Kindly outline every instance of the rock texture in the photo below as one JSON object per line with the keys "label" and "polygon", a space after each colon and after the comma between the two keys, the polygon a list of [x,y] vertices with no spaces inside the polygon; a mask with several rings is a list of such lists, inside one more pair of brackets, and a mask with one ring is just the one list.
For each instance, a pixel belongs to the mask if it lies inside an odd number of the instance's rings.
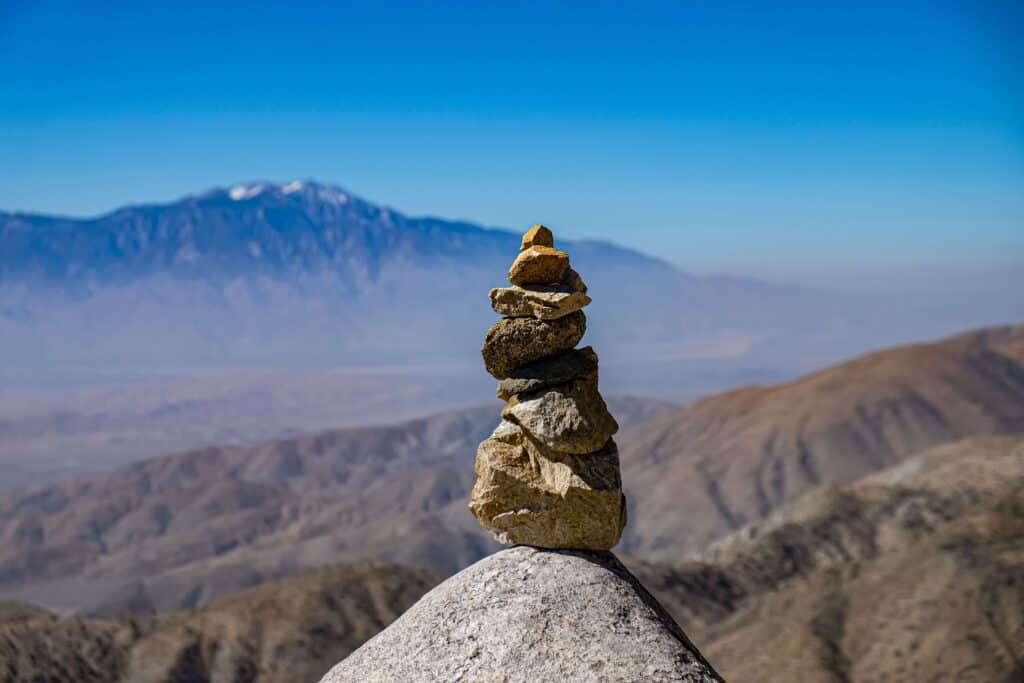
{"label": "rock texture", "polygon": [[533,246],[538,246],[553,247],[554,245],[552,232],[546,227],[542,225],[535,225],[524,234],[521,244],[521,250],[525,250]]}
{"label": "rock texture", "polygon": [[553,450],[569,453],[584,454],[600,450],[618,429],[618,425],[610,414],[598,390],[596,372],[588,376],[560,385],[528,393],[512,396],[503,412],[503,417],[520,425],[535,438]]}
{"label": "rock texture", "polygon": [[677,624],[611,553],[543,550],[524,546],[501,551],[460,572],[427,594],[395,622],[330,671],[321,683],[471,681],[475,682],[534,683],[539,681],[664,682],[712,682],[722,680],[694,647]]}
{"label": "rock texture", "polygon": [[621,490],[618,451],[611,439],[601,451],[583,455],[556,452],[533,440],[523,428],[504,420],[490,438],[483,442],[478,450],[476,469],[478,478],[470,508],[479,519],[487,521],[486,529],[500,542],[509,544],[532,541],[537,545],[547,542],[558,542],[562,547],[599,550],[615,546],[626,523],[625,504]]}
{"label": "rock texture", "polygon": [[591,299],[583,293],[573,288],[563,285],[533,286],[521,287],[497,288],[490,291],[491,304],[495,311],[503,315],[514,317],[525,317],[530,316],[542,319],[552,319],[559,318],[579,310],[590,303]]}
{"label": "rock texture", "polygon": [[541,246],[531,246],[520,253],[513,263],[508,274],[509,281],[515,285],[546,284],[555,283],[562,279],[569,265],[569,258],[566,253],[549,247]]}
{"label": "rock texture", "polygon": [[[619,428],[598,391],[598,358],[592,348],[572,350],[585,331],[585,317],[579,308],[590,302],[583,280],[569,266],[567,255],[539,242],[554,242],[550,232],[537,225],[523,237],[523,248],[508,276],[517,287],[491,290],[490,298],[495,312],[523,317],[506,317],[490,328],[482,349],[486,369],[501,381],[497,394],[507,402],[499,428],[479,446],[476,464],[477,482],[471,495],[470,508],[485,530],[501,542],[551,548],[606,550],[617,545],[626,522],[625,498],[622,494],[617,447],[611,438]],[[554,254],[565,256],[565,262],[555,267]],[[548,266],[536,265],[546,259]]]}
{"label": "rock texture", "polygon": [[489,329],[482,351],[487,371],[498,379],[505,379],[518,367],[573,348],[584,335],[586,328],[586,319],[582,310],[556,320],[543,320],[532,318],[504,318]]}
{"label": "rock texture", "polygon": [[497,394],[498,398],[506,401],[517,394],[530,392],[564,383],[596,373],[598,368],[598,357],[590,346],[577,349],[517,368],[509,377],[500,382]]}

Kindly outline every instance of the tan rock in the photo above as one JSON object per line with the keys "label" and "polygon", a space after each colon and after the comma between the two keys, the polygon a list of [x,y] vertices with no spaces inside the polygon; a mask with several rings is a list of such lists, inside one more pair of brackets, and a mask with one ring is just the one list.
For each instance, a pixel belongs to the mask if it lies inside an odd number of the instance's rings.
{"label": "tan rock", "polygon": [[598,390],[597,371],[587,377],[529,393],[512,396],[501,416],[523,427],[531,437],[554,451],[579,454],[589,453],[601,449],[618,429],[618,424],[609,412]]}
{"label": "tan rock", "polygon": [[569,267],[569,258],[567,253],[549,247],[541,246],[533,246],[521,252],[512,265],[508,273],[508,279],[513,285],[552,284],[560,282]]}
{"label": "tan rock", "polygon": [[614,442],[609,440],[599,452],[580,455],[555,452],[532,440],[522,428],[504,420],[491,436],[479,446],[476,462],[477,482],[473,489],[469,507],[484,528],[503,544],[523,544],[547,548],[567,548],[597,550],[611,549],[618,542],[626,522],[625,498],[622,494],[618,453]]}
{"label": "tan rock", "polygon": [[524,287],[493,288],[490,293],[491,304],[494,311],[503,315],[515,317],[534,317],[542,319],[555,319],[579,310],[589,304],[591,300],[587,295],[562,285],[532,285]]}
{"label": "tan rock", "polygon": [[529,229],[523,236],[521,246],[521,251],[525,250],[533,246],[553,247],[554,245],[552,232],[547,227],[538,224]]}
{"label": "tan rock", "polygon": [[500,382],[497,393],[498,398],[506,401],[518,394],[522,394],[569,382],[596,373],[598,369],[598,356],[590,346],[580,349],[576,349],[517,368],[510,376]]}
{"label": "tan rock", "polygon": [[573,291],[585,294],[587,293],[588,289],[581,277],[572,267],[567,269],[565,274],[559,284],[563,287],[566,287]]}
{"label": "tan rock", "polygon": [[523,365],[570,350],[580,341],[586,331],[586,317],[582,311],[578,311],[554,320],[541,320],[533,318],[504,318],[493,325],[488,331],[482,350],[485,367],[490,374],[499,380],[504,379],[517,368]]}

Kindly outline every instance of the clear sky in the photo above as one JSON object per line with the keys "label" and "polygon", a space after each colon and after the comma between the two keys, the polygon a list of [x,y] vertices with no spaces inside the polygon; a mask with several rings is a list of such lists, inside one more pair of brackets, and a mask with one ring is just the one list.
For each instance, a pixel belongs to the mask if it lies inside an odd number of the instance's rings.
{"label": "clear sky", "polygon": [[341,184],[353,192],[412,214],[430,214],[516,228],[543,221],[565,236],[613,239],[697,269],[828,271],[834,267],[973,266],[1024,259],[1024,64],[1020,2],[990,2],[613,3],[371,2],[111,2],[0,0],[0,209],[90,216],[129,202],[160,201],[244,180],[309,178]]}

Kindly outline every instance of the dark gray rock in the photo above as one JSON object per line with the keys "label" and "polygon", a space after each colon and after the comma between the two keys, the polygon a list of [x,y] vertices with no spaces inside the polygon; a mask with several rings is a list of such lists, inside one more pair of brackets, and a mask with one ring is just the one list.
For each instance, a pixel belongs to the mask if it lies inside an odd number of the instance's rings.
{"label": "dark gray rock", "polygon": [[556,551],[519,546],[496,553],[460,572],[431,591],[390,626],[333,668],[320,683],[353,683],[486,682],[523,683],[584,681],[661,683],[665,682],[710,683],[722,680],[670,616],[610,552]]}
{"label": "dark gray rock", "polygon": [[482,349],[482,354],[487,371],[497,379],[506,379],[517,367],[551,356],[560,354],[573,348],[584,335],[586,328],[586,316],[581,310],[554,320],[542,320],[531,318],[504,318],[493,325],[488,331]]}
{"label": "dark gray rock", "polygon": [[515,395],[539,390],[588,376],[598,370],[598,356],[590,346],[577,349],[515,369],[508,377],[500,382],[496,397],[506,401]]}

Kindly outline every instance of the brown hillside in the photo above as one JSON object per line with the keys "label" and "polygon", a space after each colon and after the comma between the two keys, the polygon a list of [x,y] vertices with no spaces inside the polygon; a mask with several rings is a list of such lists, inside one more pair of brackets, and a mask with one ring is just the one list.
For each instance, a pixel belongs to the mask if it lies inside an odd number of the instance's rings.
{"label": "brown hillside", "polygon": [[698,560],[674,569],[642,564],[634,569],[662,600],[728,680],[832,682],[836,681],[931,680],[1024,681],[1024,462],[1024,436],[973,438],[932,448],[900,464],[846,486],[824,486],[774,511],[767,519],[726,537]]}
{"label": "brown hillside", "polygon": [[972,435],[1024,432],[1024,325],[973,332],[936,343],[911,345],[873,353],[784,385],[746,388],[711,397],[685,408],[675,410],[621,437],[625,483],[632,494],[631,524],[623,545],[630,553],[674,562],[734,529],[761,518],[783,502],[823,483],[844,483],[897,462],[928,447]]}
{"label": "brown hillside", "polygon": [[[848,486],[824,486],[777,509],[767,518],[721,540],[699,560],[675,567],[635,561],[628,563],[729,680],[867,683],[884,680],[967,680],[1008,682],[1021,680],[1024,645],[1024,437],[978,437],[936,447]],[[378,564],[340,567],[269,584],[200,609],[159,616],[112,619],[61,619],[15,606],[7,624],[0,618],[0,682],[19,683],[33,680],[132,681],[186,680],[198,682],[316,680],[321,672],[388,623],[439,579],[437,575]]]}
{"label": "brown hillside", "polygon": [[79,619],[37,615],[0,623],[0,682],[9,683],[36,681],[65,681],[105,683],[118,680],[148,683],[168,681],[277,683],[317,680],[335,663],[386,626],[442,578],[436,573],[377,563],[341,566],[262,586],[200,609],[159,616],[110,619]]}
{"label": "brown hillside", "polygon": [[[257,584],[333,563],[379,559],[451,573],[497,547],[467,511],[466,502],[474,480],[473,459],[478,443],[488,436],[499,418],[488,405],[388,426],[348,429],[270,442],[262,445],[206,448],[157,458],[122,468],[109,475],[0,497],[0,599],[25,600],[63,609],[84,609],[87,613],[140,612],[194,607]],[[658,400],[613,397],[608,402],[621,423],[627,424],[669,406]]]}

